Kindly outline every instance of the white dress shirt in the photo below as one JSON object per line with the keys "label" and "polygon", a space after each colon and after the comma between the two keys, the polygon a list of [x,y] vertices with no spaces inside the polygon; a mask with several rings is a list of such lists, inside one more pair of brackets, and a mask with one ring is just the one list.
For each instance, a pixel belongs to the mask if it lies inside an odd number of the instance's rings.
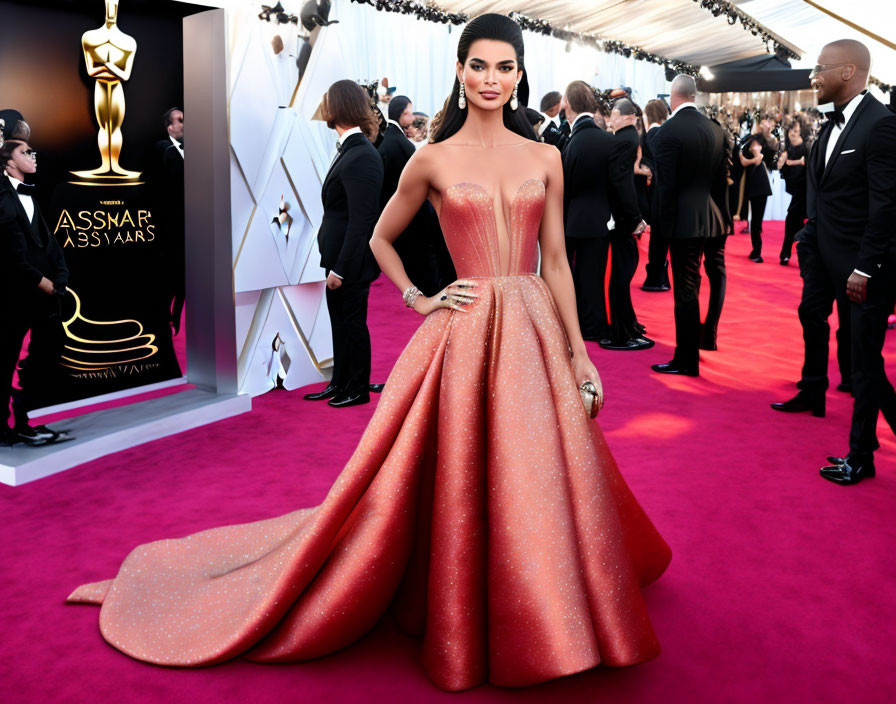
{"label": "white dress shirt", "polygon": [[169,135],[169,139],[174,145],[177,149],[181,157],[184,158],[184,148],[182,144],[176,139],[172,136]]}
{"label": "white dress shirt", "polygon": [[826,147],[825,158],[825,167],[828,162],[843,130],[863,98],[865,93],[860,93],[850,100],[843,109],[844,121],[842,125],[835,124],[830,133]]}
{"label": "white dress shirt", "polygon": [[[21,193],[16,193],[28,217],[30,223],[33,219],[35,210],[35,206],[32,197]],[[13,189],[16,189],[18,185],[23,183],[23,182],[7,174],[7,176],[12,185]]]}
{"label": "white dress shirt", "polygon": [[577,115],[571,126],[571,130],[575,128],[575,126],[581,118],[585,117],[589,117],[594,118],[594,113],[588,112],[584,112]]}
{"label": "white dress shirt", "polygon": [[682,110],[686,108],[698,108],[694,102],[686,102],[681,104],[676,108],[672,112],[670,117],[673,117]]}

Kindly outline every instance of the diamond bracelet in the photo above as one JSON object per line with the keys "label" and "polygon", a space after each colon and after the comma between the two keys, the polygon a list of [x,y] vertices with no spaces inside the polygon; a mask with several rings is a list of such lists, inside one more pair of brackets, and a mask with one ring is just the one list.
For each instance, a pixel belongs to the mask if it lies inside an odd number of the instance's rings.
{"label": "diamond bracelet", "polygon": [[412,309],[416,300],[421,294],[420,290],[414,286],[410,286],[404,291],[402,296],[405,306]]}

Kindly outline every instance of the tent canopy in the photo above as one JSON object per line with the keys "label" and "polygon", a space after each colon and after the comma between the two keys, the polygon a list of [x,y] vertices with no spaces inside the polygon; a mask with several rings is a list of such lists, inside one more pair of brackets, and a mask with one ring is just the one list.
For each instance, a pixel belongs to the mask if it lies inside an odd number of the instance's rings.
{"label": "tent canopy", "polygon": [[[742,59],[771,56],[761,37],[753,35],[739,23],[730,24],[723,13],[717,16],[693,0],[435,0],[435,5],[449,12],[461,12],[472,16],[486,12],[519,13],[549,22],[557,27],[624,42],[655,54],[701,66],[718,66]],[[738,8],[764,26],[779,43],[802,57],[793,66],[804,70],[813,67],[824,43],[843,38],[854,38],[866,44],[872,53],[872,75],[887,84],[896,84],[896,3],[891,0],[733,0]],[[194,4],[223,7],[257,5],[253,0],[189,0]],[[297,13],[307,0],[281,0],[287,11]]]}
{"label": "tent canopy", "polygon": [[707,92],[735,92],[804,90],[809,88],[809,79],[810,69],[792,69],[789,62],[774,56],[765,55],[743,59],[712,67],[713,79],[709,80],[701,77],[698,82],[698,89]]}

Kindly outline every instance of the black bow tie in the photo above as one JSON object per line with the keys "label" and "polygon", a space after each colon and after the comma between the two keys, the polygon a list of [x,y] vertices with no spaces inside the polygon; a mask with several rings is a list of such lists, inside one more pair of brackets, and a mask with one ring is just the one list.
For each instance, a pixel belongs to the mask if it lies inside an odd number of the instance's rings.
{"label": "black bow tie", "polygon": [[17,192],[22,195],[32,196],[36,195],[37,187],[33,185],[23,183],[19,183],[16,188]]}
{"label": "black bow tie", "polygon": [[829,120],[830,120],[836,125],[842,126],[845,122],[845,116],[842,107],[835,106],[833,110],[827,113],[826,113]]}

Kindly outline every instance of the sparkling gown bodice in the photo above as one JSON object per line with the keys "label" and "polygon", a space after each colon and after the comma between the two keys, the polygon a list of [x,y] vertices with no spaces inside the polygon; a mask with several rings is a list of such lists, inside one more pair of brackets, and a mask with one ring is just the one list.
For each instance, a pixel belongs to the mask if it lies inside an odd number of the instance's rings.
{"label": "sparkling gown bodice", "polygon": [[545,199],[545,184],[537,179],[529,179],[520,186],[507,208],[497,208],[494,196],[483,186],[468,182],[453,185],[444,191],[439,217],[446,243],[460,279],[524,275],[535,273],[538,257],[538,239]]}

